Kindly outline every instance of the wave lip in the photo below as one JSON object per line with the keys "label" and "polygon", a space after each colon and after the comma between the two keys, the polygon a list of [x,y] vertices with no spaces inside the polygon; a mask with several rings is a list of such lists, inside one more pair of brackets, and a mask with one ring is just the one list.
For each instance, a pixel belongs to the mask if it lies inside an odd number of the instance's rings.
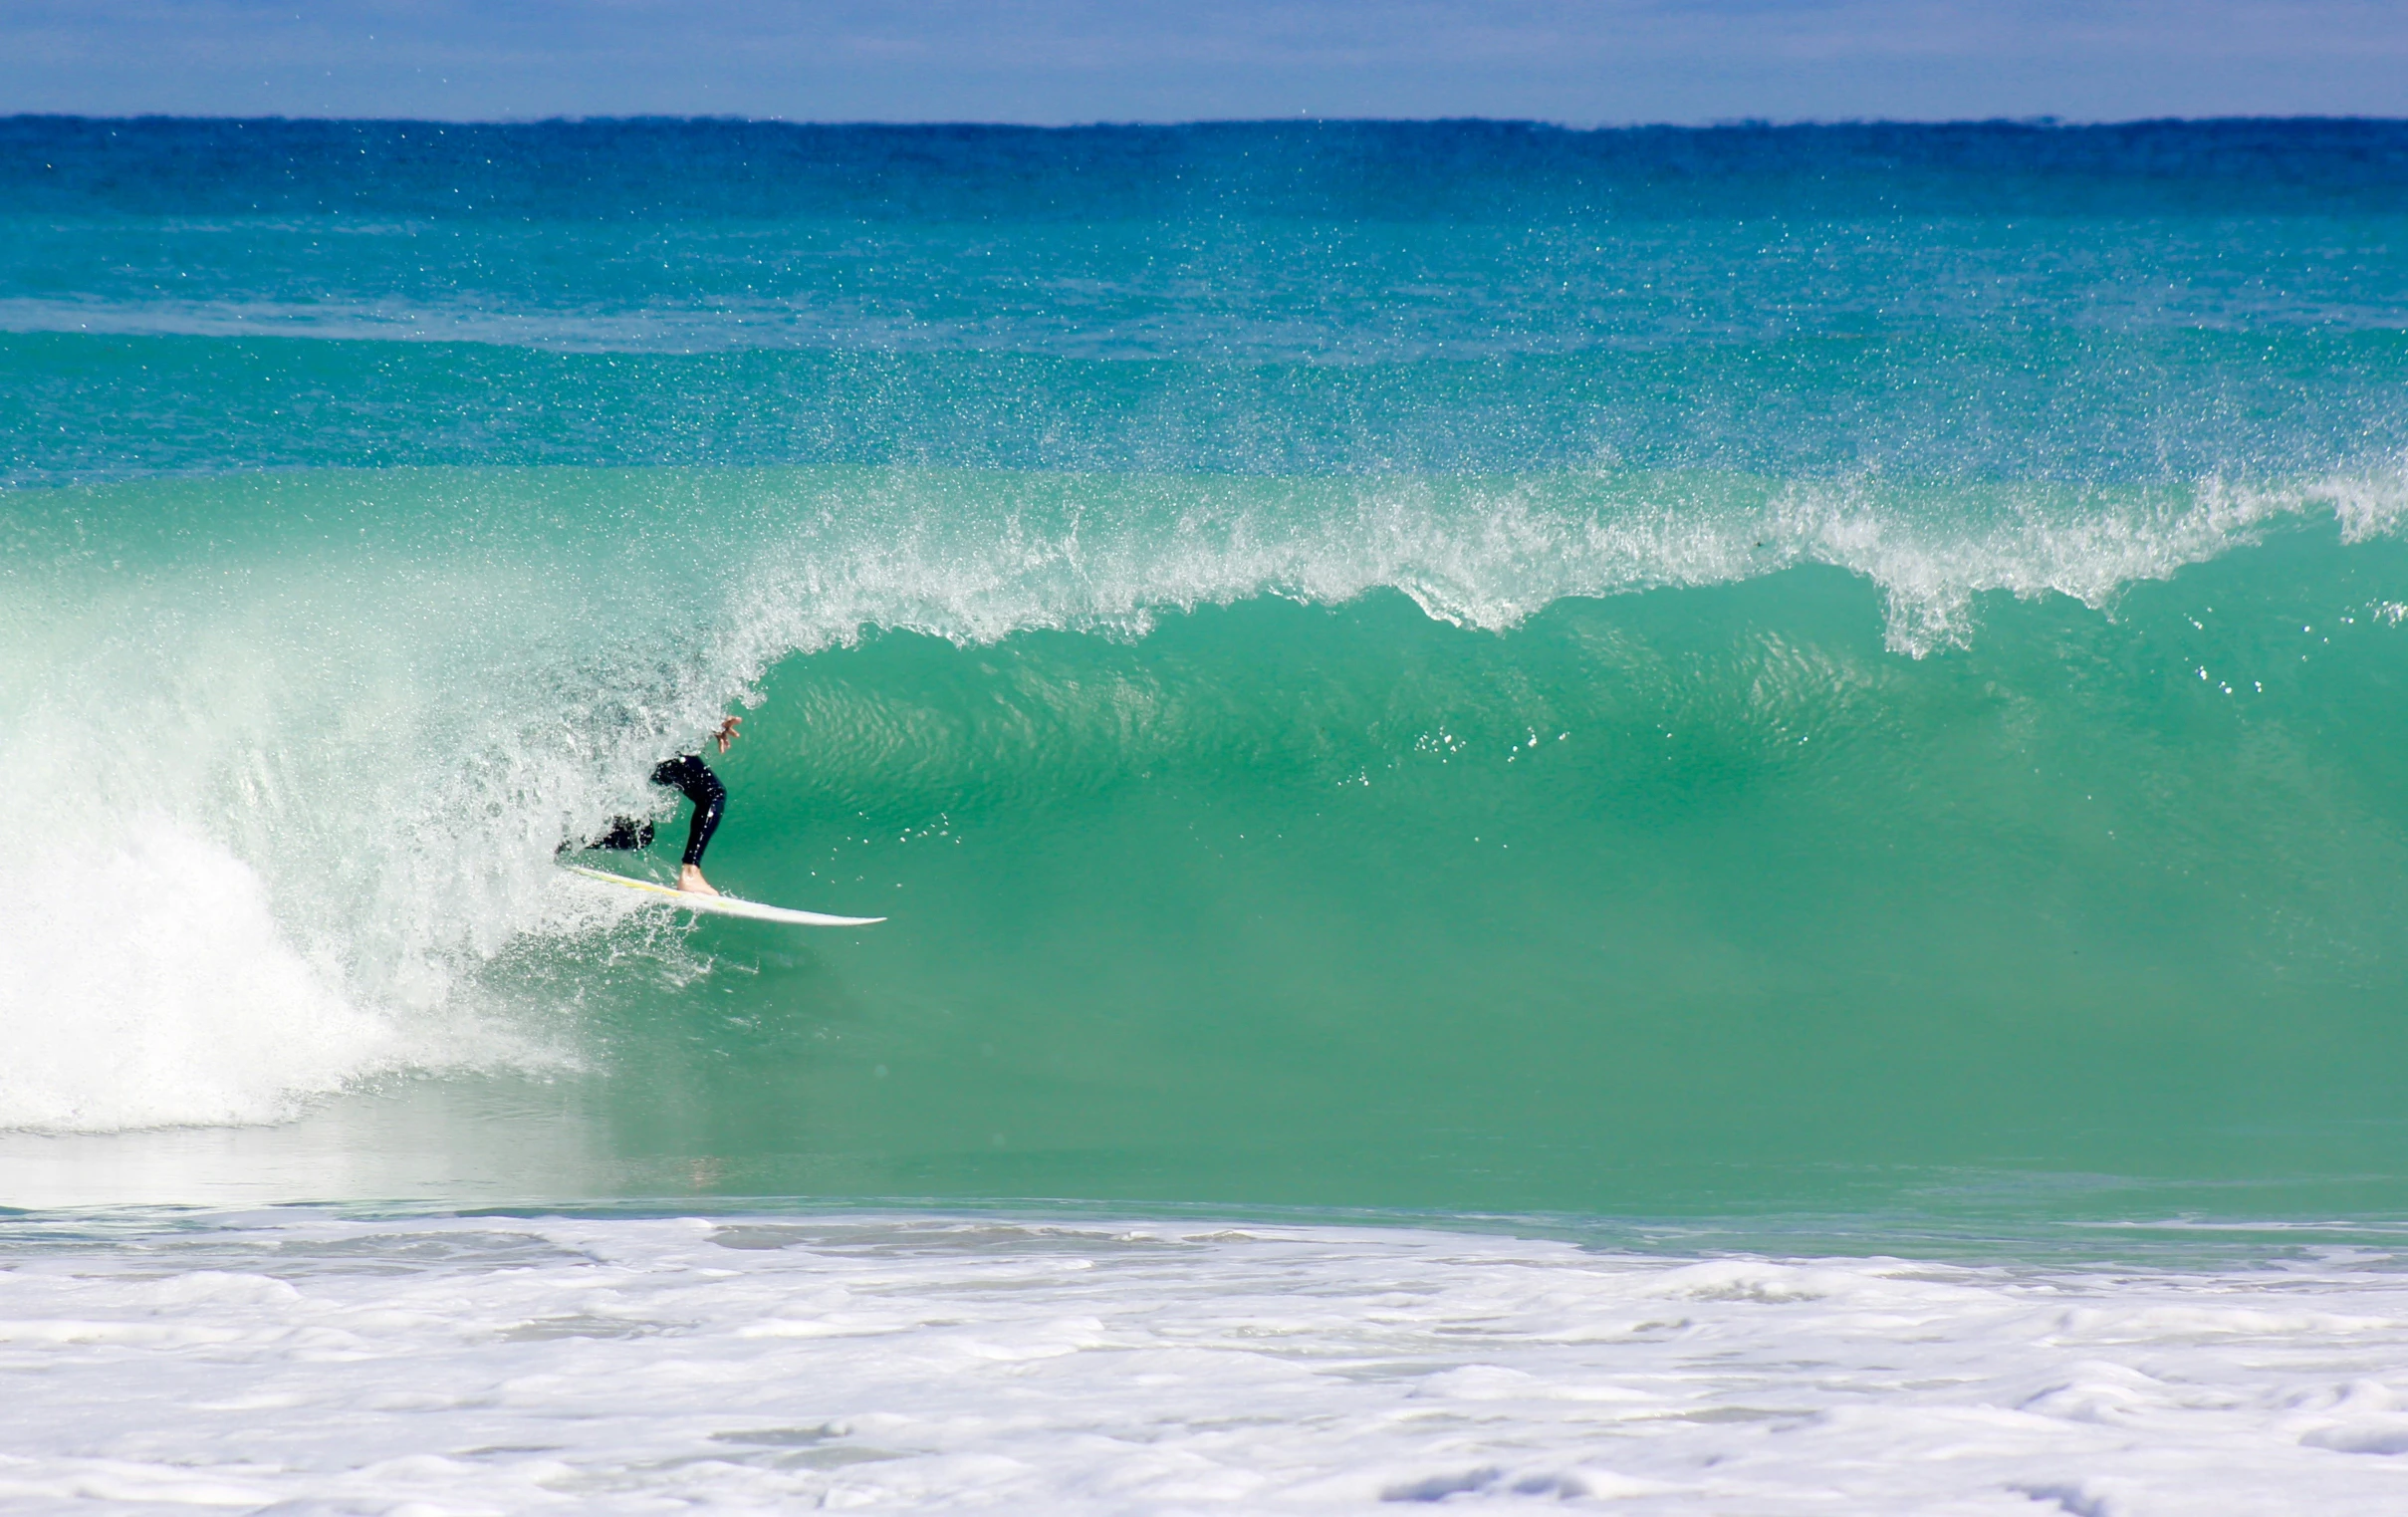
{"label": "wave lip", "polygon": [[863,629],[907,630],[978,643],[1041,628],[1143,634],[1157,614],[1266,595],[1336,605],[1382,588],[1401,592],[1437,621],[1504,632],[1561,599],[1735,583],[1809,564],[1838,568],[1878,585],[1886,599],[1888,646],[1916,657],[1970,642],[1978,597],[2001,590],[2027,600],[2056,593],[2104,610],[2122,589],[2253,544],[2272,522],[2331,512],[2347,542],[2389,534],[2408,510],[2408,469],[2389,463],[2315,478],[2254,484],[2212,477],[2184,486],[2065,487],[2032,483],[1915,485],[1873,479],[1786,481],[1727,471],[1600,470],[1500,478],[1223,479],[885,470],[826,475],[825,505],[789,513],[751,564],[734,602],[729,662],[748,682],[777,657],[851,639]]}

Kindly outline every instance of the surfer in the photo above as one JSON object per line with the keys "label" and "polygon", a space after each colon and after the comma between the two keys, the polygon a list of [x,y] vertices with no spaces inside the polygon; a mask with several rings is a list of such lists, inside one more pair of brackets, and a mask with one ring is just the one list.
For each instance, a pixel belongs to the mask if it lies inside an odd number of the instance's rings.
{"label": "surfer", "polygon": [[[650,783],[679,791],[694,805],[677,885],[680,890],[713,895],[721,893],[704,879],[700,866],[704,852],[724,813],[727,791],[699,754],[686,754],[661,762],[650,775]],[[603,837],[590,844],[588,848],[628,851],[647,847],[653,839],[654,828],[648,820],[617,818]],[[740,733],[741,716],[727,716],[709,738],[723,755]]]}

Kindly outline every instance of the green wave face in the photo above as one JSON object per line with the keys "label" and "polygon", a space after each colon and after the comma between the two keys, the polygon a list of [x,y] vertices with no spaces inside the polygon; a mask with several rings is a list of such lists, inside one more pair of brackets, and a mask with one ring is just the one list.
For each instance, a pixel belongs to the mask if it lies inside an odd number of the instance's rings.
{"label": "green wave face", "polygon": [[[640,123],[513,126],[17,122],[0,129],[0,741],[25,888],[0,925],[0,1148],[13,1173],[145,1174],[137,1199],[186,1199],[238,1171],[256,1196],[952,1196],[1677,1216],[1777,1211],[2291,1218],[2405,1209],[2408,516],[2408,135],[2383,122],[1562,132],[1492,124],[1005,131]],[[640,814],[668,841],[611,866],[665,876],[682,823],[647,774],[741,711],[711,879],[762,901],[890,920],[856,932],[683,918],[566,876],[555,850]]]}
{"label": "green wave face", "polygon": [[1832,571],[1803,568],[1742,585],[1560,603],[1504,634],[1448,628],[1387,593],[1334,609],[1257,600],[1173,619],[1136,643],[1039,632],[972,648],[905,633],[784,662],[766,679],[749,746],[723,766],[736,802],[715,869],[765,897],[893,914],[878,932],[800,942],[755,929],[698,932],[711,971],[676,1001],[630,990],[608,1019],[610,1060],[644,1072],[610,1105],[621,1142],[724,1156],[734,1188],[1154,1197],[1565,1211],[1843,1204],[1949,1167],[2310,1184],[2292,1200],[2313,1210],[2383,1168],[2397,1133],[2404,870],[2396,690],[2408,645],[2386,599],[2408,559],[2304,531],[2127,595],[2111,621],[2063,602],[1992,605],[1973,651],[1911,662],[1882,649],[1877,597]]}

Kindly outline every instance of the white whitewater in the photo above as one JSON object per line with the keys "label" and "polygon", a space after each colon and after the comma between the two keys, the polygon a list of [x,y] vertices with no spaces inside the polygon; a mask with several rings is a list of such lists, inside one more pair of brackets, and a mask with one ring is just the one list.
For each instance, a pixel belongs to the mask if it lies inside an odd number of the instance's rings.
{"label": "white whitewater", "polygon": [[0,1242],[0,1373],[15,1385],[0,1499],[14,1512],[227,1510],[641,1513],[665,1510],[1128,1513],[1373,1511],[1397,1503],[1605,1505],[1630,1514],[2279,1514],[2399,1510],[2408,1478],[2408,1278],[2390,1255],[2312,1249],[2281,1266],[2217,1271],[1591,1253],[1565,1243],[1382,1229],[878,1216],[690,1218],[346,1217],[282,1211],[169,1223],[17,1222]]}

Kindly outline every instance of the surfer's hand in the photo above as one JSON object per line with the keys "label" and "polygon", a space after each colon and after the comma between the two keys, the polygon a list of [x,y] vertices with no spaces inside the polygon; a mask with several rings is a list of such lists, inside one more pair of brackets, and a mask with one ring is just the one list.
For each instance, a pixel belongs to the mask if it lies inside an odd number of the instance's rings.
{"label": "surfer's hand", "polygon": [[741,716],[730,716],[725,718],[712,737],[720,753],[725,754],[734,740],[741,735],[738,729],[743,719]]}

